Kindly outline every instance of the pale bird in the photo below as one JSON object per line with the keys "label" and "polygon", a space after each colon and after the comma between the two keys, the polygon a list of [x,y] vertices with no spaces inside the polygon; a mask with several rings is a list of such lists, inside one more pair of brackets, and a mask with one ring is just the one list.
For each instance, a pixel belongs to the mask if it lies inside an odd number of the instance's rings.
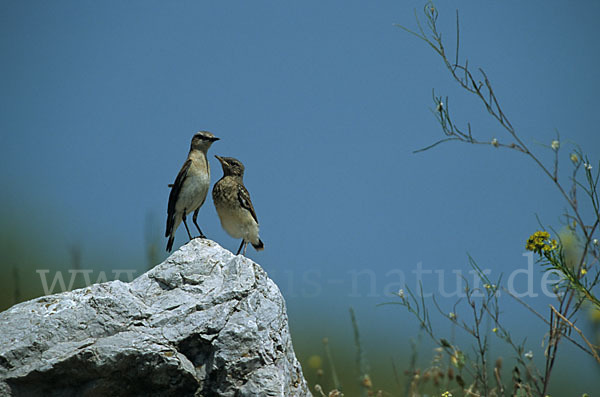
{"label": "pale bird", "polygon": [[186,220],[187,215],[194,211],[193,222],[196,226],[201,238],[205,237],[197,222],[198,211],[205,201],[210,185],[210,169],[207,157],[207,152],[213,142],[220,140],[208,131],[200,131],[193,136],[189,153],[186,160],[178,174],[174,183],[170,185],[171,189],[168,205],[165,237],[169,237],[166,250],[171,252],[176,231],[182,220],[183,221],[189,238],[192,239]]}

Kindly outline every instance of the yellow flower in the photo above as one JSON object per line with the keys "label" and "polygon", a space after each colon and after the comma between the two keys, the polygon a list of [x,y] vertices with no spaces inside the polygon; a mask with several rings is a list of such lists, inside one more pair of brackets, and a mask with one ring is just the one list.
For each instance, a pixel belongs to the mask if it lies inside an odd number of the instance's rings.
{"label": "yellow flower", "polygon": [[557,140],[553,140],[551,144],[551,148],[555,151],[557,151],[560,147],[560,142]]}
{"label": "yellow flower", "polygon": [[372,389],[372,382],[369,375],[367,374],[365,374],[362,380],[362,386],[370,389],[371,387]]}
{"label": "yellow flower", "polygon": [[549,243],[544,245],[543,250],[546,251],[551,251],[556,249],[557,245],[557,243],[555,239],[553,239],[549,241]]}
{"label": "yellow flower", "polygon": [[572,153],[570,156],[571,161],[575,164],[577,164],[579,161],[579,159],[576,153]]}
{"label": "yellow flower", "polygon": [[581,270],[581,274],[582,276],[586,275],[588,271],[586,270],[588,269],[582,268]]}
{"label": "yellow flower", "polygon": [[443,393],[442,392],[441,397],[451,397],[453,396],[451,392],[447,391]]}
{"label": "yellow flower", "polygon": [[549,233],[545,231],[537,231],[532,235],[528,238],[526,245],[526,249],[542,255],[542,253],[552,251],[557,248],[557,243],[555,239],[550,239]]}
{"label": "yellow flower", "polygon": [[499,328],[494,327],[492,330],[492,332],[497,333],[498,329]]}

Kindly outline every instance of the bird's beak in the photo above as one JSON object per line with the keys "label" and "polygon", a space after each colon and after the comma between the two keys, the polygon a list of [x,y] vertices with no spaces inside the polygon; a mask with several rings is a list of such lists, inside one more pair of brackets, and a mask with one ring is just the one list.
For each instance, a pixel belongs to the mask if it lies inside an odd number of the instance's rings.
{"label": "bird's beak", "polygon": [[222,163],[224,163],[224,162],[223,158],[217,155],[214,156]]}
{"label": "bird's beak", "polygon": [[213,142],[220,140],[221,139],[217,137],[213,137],[209,139],[212,143]]}

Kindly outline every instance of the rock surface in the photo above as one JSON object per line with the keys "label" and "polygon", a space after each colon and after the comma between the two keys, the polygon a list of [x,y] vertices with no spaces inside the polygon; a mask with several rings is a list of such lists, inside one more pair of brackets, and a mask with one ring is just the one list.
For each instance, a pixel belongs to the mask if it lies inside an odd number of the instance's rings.
{"label": "rock surface", "polygon": [[278,288],[259,265],[242,256],[235,256],[212,241],[195,239],[170,256],[166,261],[129,283],[112,281],[73,291],[43,297],[19,304],[0,314],[0,396],[311,396],[295,355],[289,333],[285,303]]}

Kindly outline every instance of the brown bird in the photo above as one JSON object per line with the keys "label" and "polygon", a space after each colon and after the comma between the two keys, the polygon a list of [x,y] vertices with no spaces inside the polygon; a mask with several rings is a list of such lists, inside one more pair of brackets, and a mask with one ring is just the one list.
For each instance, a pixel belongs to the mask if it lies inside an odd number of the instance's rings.
{"label": "brown bird", "polygon": [[174,183],[170,185],[171,189],[168,205],[165,237],[169,238],[166,248],[166,250],[171,252],[176,230],[183,220],[189,238],[192,239],[186,220],[186,215],[194,211],[193,222],[196,226],[200,234],[200,238],[206,238],[197,223],[197,218],[200,208],[205,201],[210,185],[210,169],[207,157],[207,152],[213,142],[220,140],[208,131],[200,131],[193,136],[189,153],[186,160],[178,174]]}
{"label": "brown bird", "polygon": [[220,219],[221,224],[225,231],[233,238],[243,238],[236,255],[240,253],[243,247],[243,253],[245,256],[247,244],[251,243],[256,250],[259,251],[264,249],[264,245],[259,236],[259,225],[255,210],[251,201],[249,193],[243,184],[244,166],[240,161],[234,158],[215,156],[220,162],[222,166],[224,174],[222,178],[214,185],[212,193],[214,204]]}

